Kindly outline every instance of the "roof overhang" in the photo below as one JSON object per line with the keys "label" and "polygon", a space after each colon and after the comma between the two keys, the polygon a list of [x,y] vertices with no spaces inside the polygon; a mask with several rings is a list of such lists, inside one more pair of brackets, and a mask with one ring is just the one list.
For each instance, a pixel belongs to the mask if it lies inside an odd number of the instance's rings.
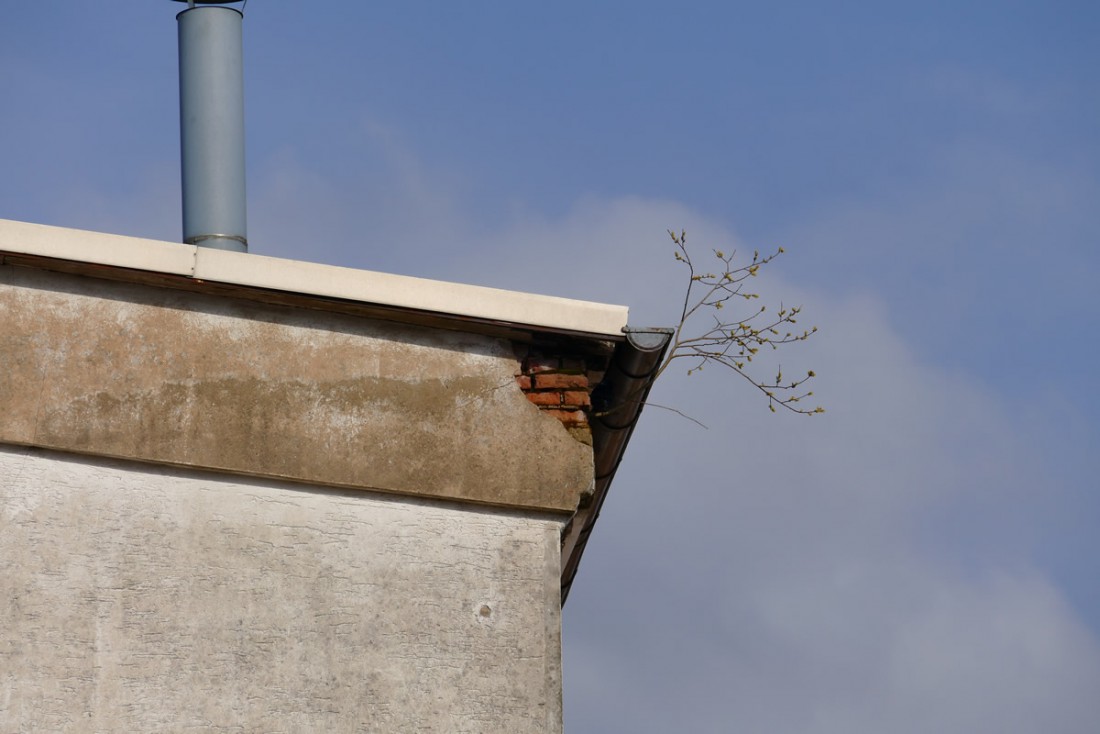
{"label": "roof overhang", "polygon": [[572,517],[562,538],[562,602],[567,596],[589,537],[671,339],[669,329],[632,329],[627,326],[627,307],[354,269],[181,244],[0,219],[0,264],[20,265],[96,277],[345,313],[440,328],[463,330],[514,339],[564,342],[574,349],[611,354],[609,369],[594,393],[591,420],[595,474],[592,496]]}

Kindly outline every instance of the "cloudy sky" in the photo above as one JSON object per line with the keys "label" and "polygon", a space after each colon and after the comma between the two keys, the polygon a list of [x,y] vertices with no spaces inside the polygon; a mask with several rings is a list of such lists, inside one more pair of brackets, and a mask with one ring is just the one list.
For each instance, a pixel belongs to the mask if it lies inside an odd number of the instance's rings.
{"label": "cloudy sky", "polygon": [[[566,726],[571,733],[729,732],[848,734],[895,732],[1095,733],[1100,714],[1100,403],[1095,378],[1100,317],[1100,5],[1092,2],[648,2],[255,2],[245,9],[250,249],[257,253],[625,304],[635,325],[673,325],[683,283],[665,230],[686,228],[693,251],[787,249],[758,283],[764,303],[801,303],[816,338],[781,354],[786,372],[813,368],[824,416],[773,415],[745,384],[717,371],[663,376],[651,397],[708,425],[707,431],[669,411],[650,408],[635,434],[564,613]],[[0,23],[0,217],[173,240],[180,237],[175,4],[162,0],[13,2]]]}

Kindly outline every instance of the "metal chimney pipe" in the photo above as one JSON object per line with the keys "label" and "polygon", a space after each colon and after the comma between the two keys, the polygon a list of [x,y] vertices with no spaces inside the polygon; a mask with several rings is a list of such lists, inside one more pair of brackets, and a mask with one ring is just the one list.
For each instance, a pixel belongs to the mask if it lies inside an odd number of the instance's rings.
{"label": "metal chimney pipe", "polygon": [[183,240],[185,244],[247,252],[245,180],[242,27],[243,14],[235,8],[222,7],[226,2],[191,0],[188,9],[177,14],[179,50]]}

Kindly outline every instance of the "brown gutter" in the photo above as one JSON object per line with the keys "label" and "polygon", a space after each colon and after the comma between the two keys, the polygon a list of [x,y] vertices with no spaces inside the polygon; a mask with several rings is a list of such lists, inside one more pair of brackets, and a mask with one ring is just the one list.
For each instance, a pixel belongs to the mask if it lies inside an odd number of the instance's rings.
{"label": "brown gutter", "polygon": [[591,501],[576,512],[563,538],[561,588],[561,602],[565,603],[589,537],[598,517],[607,493],[671,340],[673,330],[666,328],[652,328],[636,329],[627,327],[623,329],[626,339],[617,345],[605,378],[592,393],[593,410],[590,414],[595,464],[595,485]]}

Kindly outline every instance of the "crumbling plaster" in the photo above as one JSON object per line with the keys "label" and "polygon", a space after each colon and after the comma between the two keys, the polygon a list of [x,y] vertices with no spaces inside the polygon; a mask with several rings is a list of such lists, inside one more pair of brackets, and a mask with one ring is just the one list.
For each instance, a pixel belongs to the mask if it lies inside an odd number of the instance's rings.
{"label": "crumbling plaster", "polygon": [[516,386],[517,358],[510,341],[489,336],[415,326],[5,265],[0,276],[0,442],[341,486],[572,513],[593,482],[591,448],[575,440],[556,419],[540,414]]}

